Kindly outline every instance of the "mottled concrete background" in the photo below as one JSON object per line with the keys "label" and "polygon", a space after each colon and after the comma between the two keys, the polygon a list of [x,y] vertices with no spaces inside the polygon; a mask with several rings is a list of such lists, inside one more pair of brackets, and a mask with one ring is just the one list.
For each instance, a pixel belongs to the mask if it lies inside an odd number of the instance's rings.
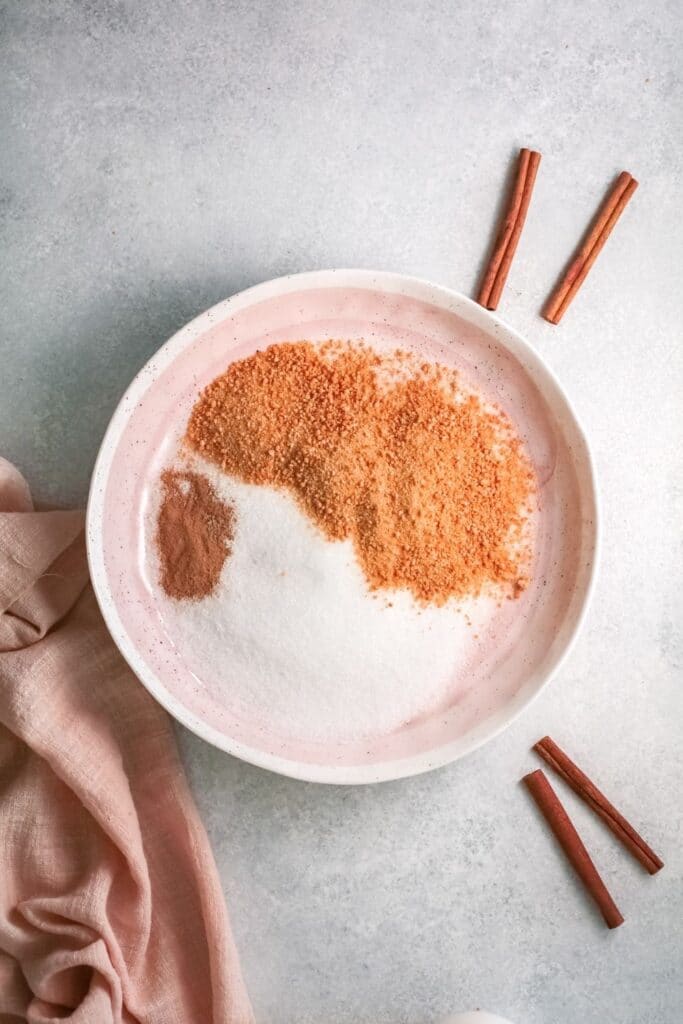
{"label": "mottled concrete background", "polygon": [[[681,588],[682,201],[683,105],[681,54],[683,8],[677,0],[575,3],[429,0],[211,3],[206,0],[3,0],[0,71],[3,268],[0,294],[1,350],[0,450],[23,467],[43,502],[83,503],[95,452],[115,403],[136,370],[165,339],[193,315],[240,288],[286,272],[333,266],[384,268],[426,276],[471,294],[488,241],[508,161],[520,143],[541,148],[544,158],[527,226],[500,311],[542,351],[573,397],[596,451],[604,510],[604,559],[590,620],[567,666],[530,712],[501,738],[460,764],[415,780],[362,789],[327,789],[287,781],[238,763],[183,732],[182,749],[217,856],[260,1024],[429,1024],[445,1011],[483,1005],[524,1024],[674,1024],[683,1019]],[[658,878],[648,878],[571,796],[566,799],[628,921],[614,934],[602,928],[516,782],[533,763],[527,747],[548,730],[617,797],[668,863]],[[536,315],[542,300],[608,181],[626,167],[642,184],[583,292],[559,329]]]}

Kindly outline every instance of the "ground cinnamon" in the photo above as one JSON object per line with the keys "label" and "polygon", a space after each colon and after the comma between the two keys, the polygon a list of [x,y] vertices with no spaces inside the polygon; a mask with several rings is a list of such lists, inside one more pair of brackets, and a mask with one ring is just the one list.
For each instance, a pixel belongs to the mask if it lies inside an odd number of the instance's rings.
{"label": "ground cinnamon", "polygon": [[198,473],[167,469],[161,476],[163,492],[157,523],[157,549],[159,554],[162,586],[167,595],[176,599],[199,599],[211,593],[218,581],[224,563],[230,552],[230,546],[234,533],[234,510],[218,498],[208,479]]}
{"label": "ground cinnamon", "polygon": [[443,604],[447,599],[479,594],[491,584],[515,598],[528,582],[529,552],[525,529],[535,482],[531,467],[508,420],[459,385],[456,375],[430,363],[417,364],[403,352],[384,358],[366,346],[336,341],[318,347],[304,341],[275,345],[235,363],[203,391],[191,415],[187,433],[188,445],[227,473],[247,483],[285,488],[329,540],[350,539],[370,588],[409,589],[419,601]]}

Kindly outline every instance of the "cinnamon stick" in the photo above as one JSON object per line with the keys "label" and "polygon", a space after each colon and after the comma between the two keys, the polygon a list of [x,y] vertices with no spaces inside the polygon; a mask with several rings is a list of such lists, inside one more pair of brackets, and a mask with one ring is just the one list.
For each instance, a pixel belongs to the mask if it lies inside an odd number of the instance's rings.
{"label": "cinnamon stick", "polygon": [[490,258],[487,265],[479,292],[477,301],[488,309],[495,310],[500,299],[519,240],[526,217],[541,157],[540,153],[523,148],[520,152],[515,180]]}
{"label": "cinnamon stick", "polygon": [[550,737],[546,736],[534,745],[534,749],[544,760],[605,823],[622,843],[650,874],[655,874],[664,866],[663,862],[627,820],[620,813],[597,787]]}
{"label": "cinnamon stick", "polygon": [[624,919],[609,893],[584,845],[561,803],[542,770],[538,769],[522,779],[550,827],[568,859],[590,895],[596,903],[608,927],[612,929],[622,924]]}
{"label": "cinnamon stick", "polygon": [[543,311],[544,318],[555,325],[559,323],[571,302],[577,293],[630,199],[638,186],[638,182],[627,172],[621,173],[603,202],[595,218],[572,260],[551,294]]}

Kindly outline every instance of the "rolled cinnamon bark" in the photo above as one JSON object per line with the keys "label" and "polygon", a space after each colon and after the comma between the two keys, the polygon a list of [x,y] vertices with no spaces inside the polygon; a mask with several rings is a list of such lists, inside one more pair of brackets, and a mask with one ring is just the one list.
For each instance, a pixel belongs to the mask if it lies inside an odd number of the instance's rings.
{"label": "rolled cinnamon bark", "polygon": [[542,770],[538,769],[522,779],[550,827],[568,859],[590,895],[598,906],[607,926],[612,929],[622,924],[624,919],[609,893],[573,824]]}

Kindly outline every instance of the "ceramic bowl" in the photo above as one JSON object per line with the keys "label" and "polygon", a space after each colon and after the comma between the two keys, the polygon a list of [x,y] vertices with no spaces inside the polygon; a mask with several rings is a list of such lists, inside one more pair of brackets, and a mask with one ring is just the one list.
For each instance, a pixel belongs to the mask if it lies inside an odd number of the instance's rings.
{"label": "ceramic bowl", "polygon": [[[109,423],[94,469],[87,512],[87,541],[92,582],[104,617],[115,642],[142,683],[174,717],[205,740],[249,762],[295,778],[330,783],[369,783],[416,774],[454,761],[496,736],[514,720],[556,673],[571,648],[586,612],[596,570],[598,535],[596,484],[588,445],[565,392],[540,355],[503,321],[467,298],[441,286],[402,275],[361,270],[311,272],[273,280],[241,292],[197,317],[165,343],[131,383]],[[274,732],[268,721],[241,717],[212,698],[185,663],[165,628],[144,566],[145,510],[160,471],[177,444],[199,391],[233,360],[277,340],[357,338],[427,351],[460,368],[484,394],[510,415],[527,445],[539,479],[541,507],[546,509],[534,583],[510,611],[504,633],[492,636],[468,671],[468,687],[460,687],[451,702],[389,733],[352,742],[308,742]]]}

